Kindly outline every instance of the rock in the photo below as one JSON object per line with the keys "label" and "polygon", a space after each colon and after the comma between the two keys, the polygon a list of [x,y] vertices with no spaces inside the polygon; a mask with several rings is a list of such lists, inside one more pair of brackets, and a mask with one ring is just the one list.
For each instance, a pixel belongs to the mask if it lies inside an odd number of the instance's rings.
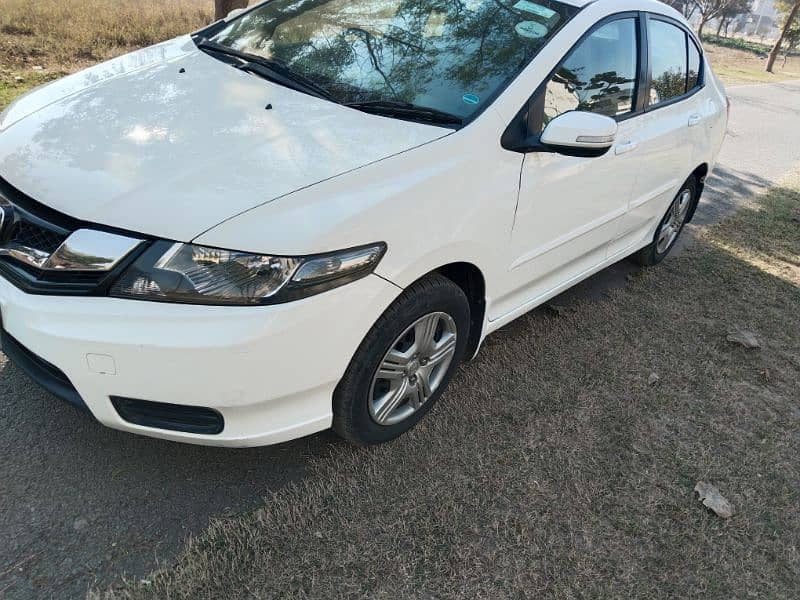
{"label": "rock", "polygon": [[37,65],[35,66],[34,66],[31,68],[35,71],[43,71],[45,67]]}
{"label": "rock", "polygon": [[648,385],[654,385],[660,381],[660,376],[656,373],[654,372],[649,375],[648,380]]}
{"label": "rock", "polygon": [[732,330],[728,332],[727,339],[730,342],[736,343],[741,345],[748,349],[761,348],[760,344],[754,332],[747,330],[736,329],[738,330]]}
{"label": "rock", "polygon": [[73,524],[73,528],[75,531],[79,531],[87,527],[88,523],[87,519],[83,518],[79,518],[75,520]]}
{"label": "rock", "polygon": [[701,481],[696,484],[694,491],[698,493],[700,499],[704,505],[720,517],[726,519],[731,517],[734,513],[733,508],[729,501],[720,494],[719,490],[710,483]]}
{"label": "rock", "polygon": [[566,306],[554,304],[548,304],[547,307],[549,310],[560,316],[564,315],[568,312],[568,308]]}
{"label": "rock", "polygon": [[24,81],[24,78],[20,76],[15,76],[14,78],[15,82],[19,83]]}

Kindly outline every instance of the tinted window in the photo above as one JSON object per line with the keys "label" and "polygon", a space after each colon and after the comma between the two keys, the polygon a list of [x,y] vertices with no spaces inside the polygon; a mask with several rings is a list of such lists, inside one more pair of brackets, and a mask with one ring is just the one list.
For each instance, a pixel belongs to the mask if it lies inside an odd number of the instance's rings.
{"label": "tinted window", "polygon": [[651,106],[685,94],[687,81],[687,40],[684,31],[672,25],[662,21],[650,19],[649,40],[652,81],[649,97]]}
{"label": "tinted window", "polygon": [[272,0],[235,19],[211,39],[216,42],[244,52],[280,62],[322,87],[337,101],[342,103],[396,101],[425,106],[467,118],[484,106],[524,68],[561,26],[577,13],[578,8],[552,0]]}
{"label": "tinted window", "polygon": [[544,125],[560,114],[574,110],[593,112],[612,117],[631,112],[634,106],[638,63],[637,21],[633,17],[614,21],[602,26],[590,34],[564,61],[546,87],[544,103]]}
{"label": "tinted window", "polygon": [[701,59],[699,51],[693,42],[688,43],[688,71],[687,90],[691,90],[699,84]]}

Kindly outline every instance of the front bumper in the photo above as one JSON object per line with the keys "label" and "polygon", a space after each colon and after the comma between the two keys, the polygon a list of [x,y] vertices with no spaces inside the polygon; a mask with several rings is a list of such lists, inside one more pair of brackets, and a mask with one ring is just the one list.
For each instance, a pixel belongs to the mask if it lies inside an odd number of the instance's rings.
{"label": "front bumper", "polygon": [[[282,442],[329,428],[332,422],[332,393],[364,336],[401,290],[374,274],[355,282],[310,298],[286,304],[261,307],[223,307],[195,306],[93,297],[64,297],[28,295],[0,277],[0,306],[3,329],[25,349],[66,376],[91,414],[105,426],[140,434],[183,442],[224,446],[256,446]],[[224,430],[213,436],[141,426],[124,420],[113,406],[112,397],[208,408],[219,412],[224,418]]]}

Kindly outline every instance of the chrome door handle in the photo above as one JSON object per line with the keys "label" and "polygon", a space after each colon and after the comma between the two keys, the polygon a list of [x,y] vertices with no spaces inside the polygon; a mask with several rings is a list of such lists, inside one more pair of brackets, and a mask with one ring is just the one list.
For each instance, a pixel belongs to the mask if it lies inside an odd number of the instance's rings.
{"label": "chrome door handle", "polygon": [[629,141],[624,143],[618,144],[615,148],[615,155],[622,155],[633,151],[637,149],[639,144],[633,141]]}
{"label": "chrome door handle", "polygon": [[688,122],[688,126],[691,127],[697,126],[701,122],[702,118],[702,116],[698,114],[693,114],[689,117]]}

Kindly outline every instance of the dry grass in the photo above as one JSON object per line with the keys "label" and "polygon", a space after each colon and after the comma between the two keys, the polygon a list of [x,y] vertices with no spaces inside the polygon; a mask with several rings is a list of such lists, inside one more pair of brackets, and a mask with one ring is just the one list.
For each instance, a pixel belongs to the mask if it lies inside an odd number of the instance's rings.
{"label": "dry grass", "polygon": [[764,71],[766,60],[752,53],[736,49],[726,48],[706,43],[704,49],[717,74],[728,85],[767,83],[773,83],[787,80],[800,79],[800,56],[791,56],[784,64],[782,55],[777,61],[774,68],[774,74]]}
{"label": "dry grass", "polygon": [[153,44],[200,27],[212,19],[212,0],[137,0],[133,2],[122,2],[118,0],[35,0],[0,0],[0,30],[4,68],[9,68],[39,65],[66,70],[76,64],[102,60],[128,50]]}
{"label": "dry grass", "polygon": [[[419,428],[389,446],[360,451],[337,443],[312,462],[305,480],[271,495],[257,512],[217,522],[189,544],[172,567],[110,594],[118,598],[320,597],[388,598],[629,597],[790,598],[800,589],[800,392],[800,178],[700,236],[691,251],[644,272],[605,300],[573,303],[565,315],[538,310],[490,337],[478,360],[462,367],[450,390]],[[726,522],[705,509],[691,491],[698,480],[712,481],[732,502],[737,513]],[[754,329],[764,347],[748,351],[725,340],[732,326]],[[661,377],[654,386],[647,383],[653,372]]]}
{"label": "dry grass", "polygon": [[18,95],[37,85],[94,63],[140,47],[151,45],[201,27],[212,20],[212,0],[137,0],[130,2],[112,0],[0,0],[0,109]]}

